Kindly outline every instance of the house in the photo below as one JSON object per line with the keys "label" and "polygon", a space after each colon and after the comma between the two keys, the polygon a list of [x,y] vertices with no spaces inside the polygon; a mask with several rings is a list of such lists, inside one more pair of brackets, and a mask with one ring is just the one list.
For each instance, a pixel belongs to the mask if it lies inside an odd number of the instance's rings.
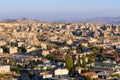
{"label": "house", "polygon": [[50,63],[50,60],[44,59],[41,60],[41,61],[46,64]]}
{"label": "house", "polygon": [[109,77],[112,73],[110,72],[103,71],[98,73],[98,78],[103,79],[108,79]]}
{"label": "house", "polygon": [[101,71],[107,70],[112,71],[118,70],[117,69],[119,66],[115,63],[102,62],[96,62],[96,64],[95,62],[93,66],[88,66],[89,71],[90,70]]}
{"label": "house", "polygon": [[0,53],[3,53],[3,48],[0,48]]}
{"label": "house", "polygon": [[65,59],[65,55],[63,54],[55,54],[55,59],[58,60],[64,60]]}
{"label": "house", "polygon": [[0,73],[6,73],[10,72],[10,65],[0,65]]}
{"label": "house", "polygon": [[76,70],[80,75],[83,69],[84,71],[84,68],[78,67],[76,67]]}
{"label": "house", "polygon": [[86,42],[82,42],[81,45],[85,47],[88,47],[88,43]]}
{"label": "house", "polygon": [[23,42],[18,42],[18,47],[22,47],[25,43]]}
{"label": "house", "polygon": [[29,53],[38,49],[34,47],[30,47],[28,48],[27,49],[27,53]]}
{"label": "house", "polygon": [[16,47],[10,47],[9,49],[9,53],[12,54],[17,53],[18,52],[18,48]]}
{"label": "house", "polygon": [[47,56],[49,54],[49,50],[42,50],[42,54],[43,56]]}
{"label": "house", "polygon": [[6,43],[8,42],[1,40],[0,40],[0,46],[8,44]]}
{"label": "house", "polygon": [[40,75],[41,79],[44,79],[42,80],[52,78],[52,74],[49,72],[42,72],[38,75]]}
{"label": "house", "polygon": [[71,45],[73,44],[73,42],[71,39],[67,41],[66,40],[66,44]]}
{"label": "house", "polygon": [[89,78],[94,79],[98,78],[98,74],[94,72],[85,72],[87,73],[83,73],[82,76],[87,77],[91,77]]}
{"label": "house", "polygon": [[47,49],[47,44],[45,43],[41,43],[42,50],[43,49]]}
{"label": "house", "polygon": [[116,45],[116,48],[119,52],[120,50],[120,45]]}
{"label": "house", "polygon": [[56,69],[54,72],[55,75],[57,76],[61,75],[62,76],[67,76],[69,72],[69,70],[65,69]]}

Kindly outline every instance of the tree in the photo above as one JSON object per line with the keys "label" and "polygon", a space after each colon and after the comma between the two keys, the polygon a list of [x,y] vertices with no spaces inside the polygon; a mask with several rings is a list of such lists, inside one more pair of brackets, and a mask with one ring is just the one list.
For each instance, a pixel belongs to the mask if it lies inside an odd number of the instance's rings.
{"label": "tree", "polygon": [[68,49],[67,54],[70,54],[71,53],[70,49]]}
{"label": "tree", "polygon": [[70,55],[66,55],[65,59],[65,63],[66,67],[69,71],[73,68],[74,64],[73,63],[73,59]]}
{"label": "tree", "polygon": [[5,45],[1,46],[2,49],[3,47],[3,52],[8,53],[8,47]]}
{"label": "tree", "polygon": [[15,63],[14,59],[10,59],[9,62],[10,65],[15,65]]}
{"label": "tree", "polygon": [[76,68],[72,67],[69,73],[72,75],[76,74],[75,73],[75,69]]}
{"label": "tree", "polygon": [[94,46],[93,45],[92,49],[94,53],[98,52],[98,47]]}
{"label": "tree", "polygon": [[74,61],[72,57],[72,55],[71,57],[68,53],[65,58],[65,61],[66,67],[69,71],[69,74],[74,75],[75,73]]}
{"label": "tree", "polygon": [[56,52],[58,54],[60,54],[60,49],[57,49]]}
{"label": "tree", "polygon": [[77,52],[80,53],[82,53],[83,47],[81,44],[77,47]]}
{"label": "tree", "polygon": [[92,56],[91,55],[88,59],[89,63],[93,63],[94,61],[94,60]]}
{"label": "tree", "polygon": [[31,69],[33,69],[35,67],[35,63],[32,61],[31,60],[29,64]]}
{"label": "tree", "polygon": [[84,54],[82,57],[82,67],[85,68],[86,68],[86,56]]}
{"label": "tree", "polygon": [[77,66],[81,66],[80,58],[80,54],[78,57],[78,61]]}
{"label": "tree", "polygon": [[103,53],[103,49],[104,50],[101,46],[100,48],[100,53]]}
{"label": "tree", "polygon": [[18,48],[18,53],[22,53],[22,49],[20,48]]}
{"label": "tree", "polygon": [[14,69],[17,74],[20,74],[20,69],[19,71],[18,65],[15,65]]}
{"label": "tree", "polygon": [[19,53],[26,53],[27,51],[25,47],[19,47],[18,50]]}
{"label": "tree", "polygon": [[30,79],[34,78],[35,74],[32,72],[28,72],[28,74]]}
{"label": "tree", "polygon": [[113,45],[113,48],[116,49],[116,45]]}
{"label": "tree", "polygon": [[50,53],[48,56],[49,60],[54,61],[55,60],[55,56],[54,53]]}
{"label": "tree", "polygon": [[93,80],[90,76],[86,76],[86,79],[89,80]]}
{"label": "tree", "polygon": [[114,54],[117,54],[118,56],[118,50],[116,50],[115,49]]}

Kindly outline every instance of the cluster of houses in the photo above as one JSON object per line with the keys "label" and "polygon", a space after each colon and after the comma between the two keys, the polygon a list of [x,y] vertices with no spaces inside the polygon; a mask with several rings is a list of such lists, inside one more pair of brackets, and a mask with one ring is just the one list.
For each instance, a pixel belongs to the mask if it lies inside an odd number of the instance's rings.
{"label": "cluster of houses", "polygon": [[[98,25],[83,23],[75,23],[65,24],[63,23],[59,24],[39,23],[23,24],[15,23],[7,25],[6,26],[7,23],[2,24],[1,22],[0,26],[1,30],[0,31],[1,35],[0,36],[1,37],[0,42],[0,74],[12,73],[21,74],[14,79],[18,80],[43,80],[47,79],[52,80],[75,80],[73,79],[82,80],[98,80],[116,79],[120,80],[120,49],[119,32],[120,30],[119,26],[109,25]],[[67,69],[65,62],[65,58],[68,54],[72,57],[75,71],[74,75],[70,75],[70,70]],[[84,62],[86,63],[85,67],[81,66]],[[83,56],[85,56],[85,61],[83,61]],[[3,33],[2,31],[6,32],[2,37]],[[80,65],[77,65],[79,61]],[[4,28],[6,29],[1,29]]]}

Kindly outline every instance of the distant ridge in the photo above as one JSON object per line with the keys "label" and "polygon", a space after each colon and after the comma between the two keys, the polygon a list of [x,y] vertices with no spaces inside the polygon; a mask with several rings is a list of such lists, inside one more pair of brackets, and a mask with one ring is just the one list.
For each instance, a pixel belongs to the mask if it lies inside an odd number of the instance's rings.
{"label": "distant ridge", "polygon": [[[72,20],[73,19],[67,19],[61,20],[53,21],[53,23],[66,23],[71,22],[69,23],[76,22],[82,22],[95,23],[109,24],[116,24],[120,25],[120,17],[96,17],[98,18],[93,18],[79,19],[74,20],[76,19]],[[7,19],[0,21],[1,22],[10,22],[8,23],[13,22],[20,22],[25,23],[32,22],[36,22],[49,23],[47,20],[47,22],[45,21],[33,20],[25,18],[20,18],[18,19]],[[50,23],[51,23],[51,22],[50,21]]]}
{"label": "distant ridge", "polygon": [[119,24],[120,26],[120,17],[100,17],[96,18],[88,18],[82,21],[84,21],[84,22],[97,23],[110,24]]}
{"label": "distant ridge", "polygon": [[17,19],[5,19],[0,22],[26,22],[24,23],[29,22],[41,22],[38,20],[33,20],[25,18],[21,18]]}

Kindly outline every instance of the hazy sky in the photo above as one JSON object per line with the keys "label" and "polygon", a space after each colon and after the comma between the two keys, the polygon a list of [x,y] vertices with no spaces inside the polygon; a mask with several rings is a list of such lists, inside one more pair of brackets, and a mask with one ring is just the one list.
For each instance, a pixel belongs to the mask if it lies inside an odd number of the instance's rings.
{"label": "hazy sky", "polygon": [[0,0],[0,19],[13,18],[19,18],[26,17],[32,19],[47,20],[45,21],[61,20],[70,19],[72,20],[84,18],[97,17],[108,17],[120,16],[120,0]]}

